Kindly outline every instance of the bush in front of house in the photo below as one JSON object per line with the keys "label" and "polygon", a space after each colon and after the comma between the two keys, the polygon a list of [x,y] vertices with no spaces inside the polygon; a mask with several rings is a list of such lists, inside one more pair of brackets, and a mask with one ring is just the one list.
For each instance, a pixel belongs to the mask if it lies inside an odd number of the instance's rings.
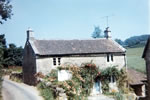
{"label": "bush in front of house", "polygon": [[40,82],[37,86],[40,91],[41,95],[41,97],[42,95],[44,99],[47,100],[54,100],[54,97],[52,89],[45,84],[44,82]]}
{"label": "bush in front of house", "polygon": [[[101,78],[102,85],[102,89],[103,93],[108,93],[109,91],[109,77],[113,75],[118,81],[117,83],[120,84],[117,86],[119,86],[124,83],[120,82],[124,79],[121,80],[120,77],[122,73],[121,70],[116,69],[116,67],[111,67],[101,70],[94,64],[90,62],[91,63],[85,63],[80,66],[81,67],[73,65],[71,66],[59,66],[56,71],[56,69],[51,71],[51,73],[43,78],[44,80],[44,84],[43,82],[38,83],[43,85],[38,85],[38,86],[41,91],[42,89],[41,94],[45,99],[46,100],[51,100],[49,96],[49,95],[53,95],[53,99],[58,99],[60,95],[60,91],[57,90],[57,88],[59,88],[63,90],[66,95],[68,99],[69,100],[83,100],[87,99],[87,98],[90,94],[93,87],[94,81],[95,81],[94,79],[98,77]],[[72,79],[63,81],[58,81],[58,70],[69,70],[72,74]],[[118,95],[115,96],[119,97]],[[123,78],[122,76],[121,78]]]}

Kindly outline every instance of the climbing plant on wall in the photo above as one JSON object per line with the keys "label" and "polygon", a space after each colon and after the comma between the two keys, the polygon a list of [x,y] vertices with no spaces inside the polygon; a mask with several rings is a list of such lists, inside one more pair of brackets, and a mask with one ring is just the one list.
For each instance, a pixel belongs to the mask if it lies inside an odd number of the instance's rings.
{"label": "climbing plant on wall", "polygon": [[[43,78],[47,81],[51,82],[51,85],[53,85],[57,87],[62,88],[64,89],[67,96],[69,100],[84,100],[89,94],[90,96],[91,91],[93,87],[94,82],[96,78],[100,78],[100,79],[102,83],[102,89],[103,93],[105,93],[109,92],[109,80],[111,76],[114,76],[116,78],[118,85],[119,86],[121,87],[123,83],[121,82],[125,82],[124,78],[126,78],[125,75],[121,75],[126,73],[123,71],[125,70],[118,70],[115,66],[113,67],[109,67],[105,69],[101,70],[93,63],[91,62],[89,63],[85,63],[80,66],[81,67],[73,65],[71,66],[59,66],[57,69],[57,70],[52,70],[50,74],[44,77],[46,78]],[[58,70],[66,70],[70,71],[72,74],[72,78],[70,80],[62,81],[58,81],[58,76],[57,74]],[[52,92],[56,95],[54,97],[56,98],[60,95],[54,92],[56,91],[54,89],[50,89],[55,91]]]}

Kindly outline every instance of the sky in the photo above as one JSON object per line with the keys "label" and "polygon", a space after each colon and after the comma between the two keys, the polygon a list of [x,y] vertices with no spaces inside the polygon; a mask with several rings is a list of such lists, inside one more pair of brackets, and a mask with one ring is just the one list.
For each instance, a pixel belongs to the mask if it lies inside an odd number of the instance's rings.
{"label": "sky", "polygon": [[107,26],[106,17],[104,16],[109,16],[108,23],[109,28],[110,26],[111,34],[113,39],[118,38],[124,40],[130,37],[135,35],[150,34],[150,24],[149,26],[150,20],[149,21],[150,13],[150,0],[11,0],[13,14],[14,14],[11,19],[3,23],[5,24],[0,25],[0,34],[5,34],[7,42],[7,44],[11,43],[15,43],[18,46],[23,46],[23,48],[26,41],[26,32],[29,27],[34,31],[34,37],[38,39],[91,39],[91,35],[94,30],[95,25],[100,27],[103,32]]}

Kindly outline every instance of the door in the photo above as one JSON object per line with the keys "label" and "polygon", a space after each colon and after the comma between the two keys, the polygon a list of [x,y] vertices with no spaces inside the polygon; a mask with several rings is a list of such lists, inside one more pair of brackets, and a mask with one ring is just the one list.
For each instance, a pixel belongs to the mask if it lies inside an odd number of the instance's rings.
{"label": "door", "polygon": [[98,79],[96,79],[94,83],[93,88],[92,94],[94,95],[101,94],[102,93],[101,84],[100,80]]}

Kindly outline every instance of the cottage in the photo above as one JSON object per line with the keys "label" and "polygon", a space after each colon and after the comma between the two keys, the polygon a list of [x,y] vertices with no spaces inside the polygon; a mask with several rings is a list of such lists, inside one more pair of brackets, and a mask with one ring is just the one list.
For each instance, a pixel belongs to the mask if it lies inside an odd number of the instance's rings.
{"label": "cottage", "polygon": [[146,93],[146,99],[144,100],[149,100],[150,98],[150,37],[149,37],[146,44],[142,57],[143,58],[144,58],[146,65],[147,81],[146,90],[147,88]]}
{"label": "cottage", "polygon": [[[78,40],[39,40],[34,38],[33,35],[33,31],[29,29],[28,31],[27,29],[27,38],[24,49],[23,64],[23,79],[25,83],[32,85],[36,84],[36,79],[34,76],[36,73],[41,72],[45,75],[47,74],[53,69],[57,68],[57,66],[68,64],[73,64],[80,65],[83,63],[87,62],[91,62],[91,61],[101,68],[104,68],[112,66],[117,66],[118,70],[124,67],[126,67],[126,50],[121,46],[117,43],[111,39],[110,32],[111,32],[108,27],[104,32],[106,37],[98,39]],[[100,86],[99,82],[98,84],[96,83],[96,85]]]}

